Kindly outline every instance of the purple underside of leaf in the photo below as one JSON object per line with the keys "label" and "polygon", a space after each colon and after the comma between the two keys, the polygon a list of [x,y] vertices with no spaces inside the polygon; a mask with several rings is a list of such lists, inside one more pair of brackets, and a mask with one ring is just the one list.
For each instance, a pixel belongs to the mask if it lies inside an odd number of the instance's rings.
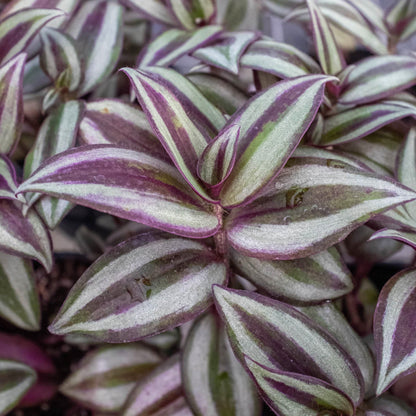
{"label": "purple underside of leaf", "polygon": [[105,342],[129,342],[160,333],[190,320],[198,315],[212,303],[211,290],[213,284],[227,281],[225,266],[204,246],[197,242],[159,233],[142,234],[121,244],[100,257],[83,275],[72,289],[57,317],[51,326],[50,331],[57,334],[76,333],[85,333]]}
{"label": "purple underside of leaf", "polygon": [[324,250],[345,238],[351,231],[377,214],[396,205],[415,199],[416,193],[387,178],[380,177],[371,173],[356,169],[339,161],[310,159],[306,160],[292,158],[273,185],[268,188],[261,197],[248,206],[233,212],[226,222],[227,235],[231,245],[237,250],[247,255],[265,259],[274,259],[287,260],[309,256]]}
{"label": "purple underside of leaf", "polygon": [[416,250],[416,232],[409,232],[397,230],[387,229],[383,229],[376,232],[370,237],[369,241],[385,238],[390,238],[404,243]]}
{"label": "purple underside of leaf", "polygon": [[191,191],[171,164],[143,153],[111,145],[89,145],[66,151],[44,162],[38,170],[19,187],[18,192],[37,192],[57,197],[123,218],[139,222],[177,234],[195,238],[203,238],[215,234],[220,225],[214,213],[196,196]]}
{"label": "purple underside of leaf", "polygon": [[374,335],[377,357],[377,387],[376,392],[378,396],[401,377],[414,371],[416,367],[416,322],[414,318],[416,310],[416,273],[414,268],[402,271],[391,278],[381,291],[374,317]]}

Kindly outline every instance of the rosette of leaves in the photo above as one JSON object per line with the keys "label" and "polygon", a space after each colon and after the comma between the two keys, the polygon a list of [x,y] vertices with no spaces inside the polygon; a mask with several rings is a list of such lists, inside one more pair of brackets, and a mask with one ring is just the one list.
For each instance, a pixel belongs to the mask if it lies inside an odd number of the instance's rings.
{"label": "rosette of leaves", "polygon": [[[260,415],[263,401],[279,416],[361,415],[368,416],[413,415],[414,411],[385,393],[399,378],[416,370],[415,335],[415,269],[410,267],[394,276],[381,291],[374,314],[374,350],[370,349],[342,313],[342,298],[356,299],[363,276],[349,272],[339,245],[353,232],[362,233],[364,224],[377,230],[371,248],[357,249],[358,266],[363,252],[370,253],[367,263],[377,261],[382,236],[412,243],[414,230],[413,210],[416,198],[414,98],[407,90],[416,84],[416,58],[410,53],[402,53],[402,46],[415,30],[412,2],[402,1],[385,13],[370,1],[336,0],[266,0],[262,5],[273,13],[308,26],[312,35],[317,61],[294,46],[275,41],[246,24],[252,10],[261,17],[256,1],[228,1],[221,7],[215,1],[115,1],[92,0],[67,6],[67,23],[45,28],[30,46],[28,64],[22,51],[29,45],[27,24],[24,45],[10,52],[0,69],[1,103],[0,215],[3,226],[0,242],[0,315],[24,329],[38,329],[40,316],[29,258],[51,270],[52,254],[49,236],[76,203],[106,214],[127,225],[106,241],[91,237],[102,252],[75,284],[49,328],[50,333],[89,345],[113,343],[90,351],[61,385],[60,392],[96,414],[147,415]],[[19,357],[0,357],[0,414],[6,413],[35,381],[33,365]],[[36,98],[42,110],[32,149],[24,154],[23,182],[17,177],[11,154],[18,145],[23,118],[23,101]],[[351,34],[375,55],[352,64],[340,48],[339,31]],[[131,59],[131,50],[132,28],[151,25],[156,22],[160,31]],[[20,0],[3,9],[5,23],[20,13]],[[189,58],[199,63],[189,74],[177,69]],[[131,231],[135,234],[116,245],[112,243]],[[139,103],[128,103],[128,92]],[[181,342],[174,328],[181,327]]]}

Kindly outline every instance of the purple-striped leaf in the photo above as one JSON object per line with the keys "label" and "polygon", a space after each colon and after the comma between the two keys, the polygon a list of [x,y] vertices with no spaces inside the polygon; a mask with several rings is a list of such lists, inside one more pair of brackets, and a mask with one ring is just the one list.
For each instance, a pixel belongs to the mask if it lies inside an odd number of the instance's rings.
{"label": "purple-striped leaf", "polygon": [[[63,11],[69,15],[76,6],[77,0],[10,0],[1,12],[0,17],[2,19],[14,13],[23,9],[58,9]],[[56,24],[56,22],[53,23]]]}
{"label": "purple-striped leaf", "polygon": [[23,71],[26,58],[26,54],[20,54],[0,67],[0,153],[11,153],[14,149],[20,137],[23,120]]}
{"label": "purple-striped leaf", "polygon": [[377,356],[377,373],[376,394],[380,395],[401,377],[416,370],[416,336],[414,314],[415,316],[416,292],[416,268],[402,271],[389,280],[380,293],[378,302],[374,317],[374,338]]}
{"label": "purple-striped leaf", "polygon": [[329,146],[344,143],[362,138],[379,129],[393,122],[409,116],[416,118],[416,106],[400,101],[387,100],[377,103],[369,104],[353,108],[330,116],[325,119],[323,134],[320,145]]}
{"label": "purple-striped leaf", "polygon": [[170,164],[153,156],[140,152],[111,145],[88,145],[66,151],[48,160],[29,178],[18,188],[18,192],[38,192],[57,197],[123,218],[138,222],[173,233],[194,238],[202,238],[214,235],[220,225],[216,216],[189,188],[175,168]]}
{"label": "purple-striped leaf", "polygon": [[347,0],[354,8],[360,12],[360,13],[368,23],[383,34],[387,33],[388,30],[385,23],[385,12],[379,4],[375,3],[371,0]]}
{"label": "purple-striped leaf", "polygon": [[197,87],[208,100],[224,113],[230,115],[234,114],[238,109],[244,105],[248,98],[248,95],[242,89],[225,79],[215,74],[201,73],[196,73],[194,72],[187,75],[188,79],[197,86]]}
{"label": "purple-striped leaf", "polygon": [[193,414],[187,406],[182,397],[182,384],[181,375],[180,356],[177,354],[172,356],[160,365],[146,377],[138,383],[130,395],[121,414],[123,416],[134,416],[138,415],[161,416],[165,415],[182,416],[192,416]]}
{"label": "purple-striped leaf", "polygon": [[50,239],[47,231],[42,221],[33,209],[29,210],[26,216],[23,215],[21,204],[10,200],[2,199],[0,202],[0,249],[14,255],[32,258],[40,262],[45,268],[49,272],[52,266],[52,256]]}
{"label": "purple-striped leaf", "polygon": [[[80,123],[84,109],[84,104],[80,101],[67,101],[51,113],[44,121],[39,130],[35,144],[26,157],[24,169],[25,178],[28,178],[45,160],[74,146],[77,136]],[[26,194],[26,197],[30,204],[40,199],[36,206],[38,212],[50,229],[55,228],[72,206],[69,202],[55,198],[45,196],[41,198],[41,194]]]}
{"label": "purple-striped leaf", "polygon": [[151,127],[143,111],[136,106],[114,99],[102,99],[97,101],[87,102],[86,109],[80,127],[79,133],[81,142],[85,144],[112,144],[143,152],[163,160],[170,161],[169,156],[160,144],[158,140],[154,135]]}
{"label": "purple-striped leaf", "polygon": [[282,18],[286,17],[291,11],[296,8],[304,5],[304,0],[264,0],[264,5],[267,10],[276,15]]}
{"label": "purple-striped leaf", "polygon": [[389,208],[415,199],[416,193],[387,178],[381,177],[371,173],[356,169],[339,161],[329,160],[305,160],[292,158],[273,185],[268,187],[267,193],[250,205],[231,214],[226,223],[227,233],[230,244],[237,250],[247,255],[267,259],[287,260],[309,256],[324,250],[344,239],[350,232],[377,214]]}
{"label": "purple-striped leaf", "polygon": [[137,382],[147,376],[161,361],[160,356],[150,348],[140,344],[132,343],[128,344],[102,347],[88,353],[66,379],[60,387],[60,392],[91,410],[113,413],[120,412],[124,404]]}
{"label": "purple-striped leaf", "polygon": [[215,0],[166,0],[166,3],[175,17],[186,30],[193,30],[200,26],[204,26],[212,22],[216,15],[216,4]]}
{"label": "purple-striped leaf", "polygon": [[310,75],[280,82],[255,96],[250,100],[236,113],[229,119],[228,125],[237,124],[240,128],[240,134],[237,144],[237,155],[235,165],[230,175],[225,182],[220,194],[221,202],[224,207],[230,207],[244,204],[253,199],[257,193],[278,174],[300,141],[313,120],[322,101],[326,82],[330,81],[334,78],[318,75]]}
{"label": "purple-striped leaf", "polygon": [[[0,155],[0,199],[7,199],[16,200],[15,194],[18,184],[14,167],[10,160],[4,155]],[[25,202],[25,198],[19,198],[21,202]]]}
{"label": "purple-striped leaf", "polygon": [[309,11],[312,27],[313,36],[315,45],[316,52],[323,70],[325,74],[336,75],[345,67],[345,61],[339,49],[332,31],[326,19],[323,15],[315,0],[306,0]]}
{"label": "purple-striped leaf", "polygon": [[403,41],[412,36],[412,32],[416,29],[415,22],[415,5],[413,0],[398,0],[397,2],[393,3],[387,12],[385,19],[390,32],[394,37],[396,41]]}
{"label": "purple-striped leaf", "polygon": [[233,290],[214,285],[214,296],[217,308],[226,324],[229,337],[235,353],[245,366],[245,356],[261,365],[270,369],[310,376],[326,382],[345,393],[355,405],[361,402],[364,392],[362,376],[355,362],[335,340],[321,327],[312,320],[289,305],[249,291]]}
{"label": "purple-striped leaf", "polygon": [[[151,72],[140,71],[125,67],[124,71],[131,81],[137,97],[148,118],[150,125],[177,167],[186,180],[197,193],[205,199],[212,201],[200,181],[197,172],[197,162],[210,141],[209,133],[221,128],[225,121],[221,113],[184,77],[170,69],[156,68]],[[175,80],[180,83],[175,85]],[[181,85],[185,90],[180,90]]]}
{"label": "purple-striped leaf", "polygon": [[405,41],[415,35],[416,31],[416,17],[414,14],[413,17],[410,19],[409,20],[405,28],[402,32],[400,37],[400,41]]}
{"label": "purple-striped leaf", "polygon": [[35,331],[40,330],[40,305],[35,283],[33,269],[30,261],[1,252],[0,253],[0,316],[18,327],[26,330]]}
{"label": "purple-striped leaf", "polygon": [[247,31],[241,31],[239,32],[226,32],[212,45],[197,49],[193,54],[194,57],[209,65],[231,72],[237,75],[239,70],[240,59],[246,49],[258,36],[256,33]]}
{"label": "purple-striped leaf", "polygon": [[367,404],[369,411],[368,409],[364,416],[414,416],[415,412],[410,406],[398,398],[392,395],[386,393],[372,400]]}
{"label": "purple-striped leaf", "polygon": [[241,275],[267,294],[277,299],[289,302],[315,303],[330,299],[334,299],[349,293],[353,288],[351,275],[335,247],[327,251],[302,259],[281,261],[263,260],[243,255],[233,249],[232,258],[233,264]]}
{"label": "purple-striped leaf", "polygon": [[342,92],[339,98],[339,103],[346,105],[352,105],[363,104],[382,99],[392,95],[416,84],[416,58],[411,56],[390,55],[378,57],[371,57],[361,61],[355,65],[341,85]]}
{"label": "purple-striped leaf", "polygon": [[164,66],[166,67],[171,65],[180,58],[185,55],[190,54],[194,51],[212,42],[218,38],[222,31],[221,26],[213,25],[200,28],[190,32],[178,29],[172,29],[164,32],[147,45],[140,54],[137,63],[137,67],[144,68],[150,66]]}
{"label": "purple-striped leaf", "polygon": [[364,381],[365,395],[373,395],[372,389],[374,381],[375,365],[373,356],[368,347],[353,329],[345,318],[333,303],[321,303],[323,304],[306,307],[298,307],[298,309],[327,331],[345,350],[355,362],[359,368]]}
{"label": "purple-striped leaf", "polygon": [[240,62],[242,67],[246,67],[260,71],[263,71],[284,79],[307,75],[310,73],[317,73],[321,72],[319,65],[308,55],[288,44],[276,42],[272,40],[258,40],[251,45],[243,55]]}
{"label": "purple-striped leaf", "polygon": [[24,70],[23,81],[23,93],[26,97],[32,94],[40,96],[43,94],[42,90],[50,86],[51,83],[49,78],[44,72],[41,68],[39,55],[26,62]]}
{"label": "purple-striped leaf", "polygon": [[158,22],[169,25],[176,26],[178,22],[177,21],[163,0],[121,0],[121,4],[122,3],[130,7],[149,19]]}
{"label": "purple-striped leaf", "polygon": [[51,332],[58,334],[79,333],[91,335],[105,342],[128,342],[147,337],[177,326],[190,320],[198,315],[212,303],[211,286],[216,283],[222,284],[226,282],[226,272],[224,264],[219,260],[202,244],[189,240],[157,234],[144,234],[126,241],[100,257],[83,275],[70,292],[62,308],[50,328]]}
{"label": "purple-striped leaf", "polygon": [[0,64],[3,64],[20,53],[23,52],[43,26],[57,17],[64,16],[64,12],[56,9],[28,8],[17,11],[0,21]]}
{"label": "purple-striped leaf", "polygon": [[71,20],[67,28],[67,33],[75,39],[78,47],[79,56],[84,65],[84,74],[83,81],[79,90],[79,96],[84,95],[92,90],[109,76],[116,66],[122,47],[122,33],[123,7],[115,2],[103,0],[83,2],[81,6]]}
{"label": "purple-striped leaf", "polygon": [[46,28],[41,32],[42,48],[40,58],[40,63],[44,71],[55,85],[56,90],[61,90],[65,89],[65,92],[74,92],[81,85],[83,73],[83,69],[81,63],[76,47],[75,41],[68,35],[57,30]]}
{"label": "purple-striped leaf", "polygon": [[36,373],[28,366],[19,362],[10,360],[0,359],[0,414],[5,415],[18,404],[24,395],[36,381]]}
{"label": "purple-striped leaf", "polygon": [[[348,0],[318,0],[317,4],[323,16],[331,26],[338,29],[342,32],[352,36],[360,41],[361,44],[376,54],[387,54],[388,50],[385,43],[380,38],[377,33],[369,24],[367,20],[358,9],[358,1],[352,2]],[[296,8],[286,19],[293,20],[304,22],[308,22],[309,18],[307,8]],[[380,26],[384,25],[379,15],[372,20]],[[368,3],[360,8],[363,9],[369,4]],[[375,11],[371,10],[368,14]]]}
{"label": "purple-striped leaf", "polygon": [[387,238],[396,240],[404,243],[410,246],[416,250],[416,232],[396,230],[392,229],[381,229],[373,234],[369,239],[370,241]]}
{"label": "purple-striped leaf", "polygon": [[354,407],[350,400],[342,391],[319,379],[312,377],[289,372],[281,371],[275,368],[271,369],[252,360],[248,357],[245,357],[246,365],[259,388],[261,395],[277,416],[297,416],[329,414],[341,414],[347,416],[354,416]]}
{"label": "purple-striped leaf", "polygon": [[216,315],[208,314],[196,321],[188,335],[182,355],[182,371],[184,388],[187,399],[195,415],[200,416],[210,415],[215,416],[255,416],[261,414],[261,405],[254,386],[249,377],[235,357],[230,345],[223,326]]}
{"label": "purple-striped leaf", "polygon": [[236,157],[236,147],[239,137],[240,127],[234,124],[227,127],[212,141],[211,141],[202,154],[198,162],[198,175],[205,183],[213,187],[213,189],[218,188],[228,177],[234,165]]}

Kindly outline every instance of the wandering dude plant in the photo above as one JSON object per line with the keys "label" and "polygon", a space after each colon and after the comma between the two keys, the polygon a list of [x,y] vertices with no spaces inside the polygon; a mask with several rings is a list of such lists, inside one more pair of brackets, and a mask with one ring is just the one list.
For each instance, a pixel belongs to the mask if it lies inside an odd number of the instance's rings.
{"label": "wandering dude plant", "polygon": [[[416,53],[412,48],[416,34],[416,0],[398,0],[387,8],[368,0],[14,0],[0,5],[0,415],[243,416],[416,416],[416,270],[413,251],[416,247]],[[401,251],[401,263],[385,280],[379,263]]]}

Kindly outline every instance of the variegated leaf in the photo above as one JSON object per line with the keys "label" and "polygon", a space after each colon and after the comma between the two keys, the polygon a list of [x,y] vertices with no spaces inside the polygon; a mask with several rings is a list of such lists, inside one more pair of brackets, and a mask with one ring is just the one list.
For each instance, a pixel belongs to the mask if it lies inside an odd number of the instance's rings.
{"label": "variegated leaf", "polygon": [[172,13],[184,28],[188,30],[193,30],[198,27],[210,24],[215,17],[216,13],[216,4],[215,0],[165,0]]}
{"label": "variegated leaf", "polygon": [[397,179],[404,185],[411,189],[416,190],[416,128],[414,127],[409,130],[402,147],[398,155],[397,160]]}
{"label": "variegated leaf", "polygon": [[0,67],[0,153],[11,153],[15,148],[20,137],[23,120],[23,71],[26,58],[26,54],[20,54]]}
{"label": "variegated leaf", "polygon": [[61,393],[88,408],[93,410],[107,412],[120,412],[127,398],[137,383],[151,372],[161,361],[160,356],[150,348],[140,344],[131,343],[129,344],[102,347],[88,353],[66,379],[60,387]]}
{"label": "variegated leaf", "polygon": [[151,20],[153,20],[164,24],[176,26],[177,25],[177,21],[171,13],[169,9],[163,0],[121,0],[121,2],[130,7]]}
{"label": "variegated leaf", "polygon": [[0,316],[22,329],[36,331],[40,329],[40,307],[38,295],[36,289],[32,266],[30,261],[1,252],[0,253]]}
{"label": "variegated leaf", "polygon": [[372,389],[374,381],[375,365],[373,356],[368,347],[353,329],[345,318],[338,310],[333,303],[324,303],[320,305],[305,307],[297,307],[300,311],[309,317],[326,330],[340,344],[356,363],[363,377],[365,390],[366,395],[373,395]]}
{"label": "variegated leaf", "polygon": [[244,31],[238,32],[226,32],[212,45],[197,49],[193,54],[194,57],[209,65],[231,72],[237,75],[239,70],[240,59],[246,49],[258,36],[255,32]]}
{"label": "variegated leaf", "polygon": [[122,47],[122,31],[123,7],[116,2],[101,0],[96,1],[84,1],[81,6],[71,20],[67,28],[67,33],[75,39],[80,58],[84,65],[84,74],[83,81],[79,90],[79,96],[84,95],[92,90],[109,76],[116,66]]}
{"label": "variegated leaf", "polygon": [[[0,15],[0,20],[20,10],[29,8],[34,9],[44,8],[45,9],[58,9],[63,11],[68,14],[70,14],[76,6],[77,0],[9,0],[7,4],[2,11]],[[56,22],[53,23],[56,24]]]}
{"label": "variegated leaf", "polygon": [[205,183],[213,187],[214,189],[222,184],[230,174],[235,162],[236,156],[236,147],[239,136],[240,127],[234,124],[227,127],[212,141],[211,141],[202,154],[198,162],[198,175]]}
{"label": "variegated leaf", "polygon": [[55,18],[65,15],[63,11],[55,9],[27,8],[18,11],[6,17],[0,21],[0,64],[3,64],[20,53],[23,52],[43,26]]}
{"label": "variegated leaf", "polygon": [[[74,146],[78,134],[78,130],[84,110],[84,104],[79,101],[67,101],[51,113],[44,121],[38,133],[36,141],[34,146],[28,154],[25,160],[25,178],[29,177],[45,160]],[[54,229],[72,207],[72,204],[66,201],[46,196],[41,198],[36,204],[36,208],[38,212],[50,229]],[[32,203],[40,198],[41,194],[30,194],[25,197]]]}
{"label": "variegated leaf", "polygon": [[225,182],[220,194],[221,202],[224,207],[231,207],[245,204],[254,198],[280,171],[298,144],[315,117],[323,98],[325,83],[333,79],[320,75],[312,75],[289,80],[283,81],[258,94],[251,99],[236,113],[229,120],[228,125],[237,124],[240,128],[240,136],[237,143],[237,155],[235,165],[230,175]]}
{"label": "variegated leaf", "polygon": [[393,122],[409,116],[416,118],[416,106],[400,101],[386,100],[378,103],[368,104],[350,109],[330,116],[325,119],[323,134],[321,140],[320,145],[329,146],[344,143],[362,138],[379,129]]}
{"label": "variegated leaf", "polygon": [[335,75],[341,71],[345,65],[345,61],[339,49],[332,31],[326,19],[323,15],[315,0],[305,0],[309,10],[316,52],[323,70],[326,74]]}
{"label": "variegated leaf", "polygon": [[353,288],[351,275],[338,252],[334,247],[329,250],[303,259],[281,261],[265,260],[245,256],[236,251],[232,250],[232,262],[240,274],[251,282],[258,288],[275,298],[289,302],[315,303],[330,299],[334,299],[349,293]]}
{"label": "variegated leaf", "polygon": [[[171,406],[177,407],[178,403],[174,402],[181,401],[181,408],[185,403],[181,400],[182,392],[182,385],[180,359],[179,355],[175,354],[160,365],[146,377],[138,383],[130,395],[121,414],[123,416],[135,416],[140,414],[152,416],[172,415],[176,416],[176,412],[167,410]],[[187,413],[185,410],[183,416],[191,416],[192,412]],[[182,415],[180,411],[177,416]]]}
{"label": "variegated leaf", "polygon": [[354,361],[336,341],[331,336],[312,320],[289,305],[252,292],[235,290],[214,286],[214,296],[217,307],[226,324],[229,337],[235,353],[242,363],[246,366],[245,356],[265,367],[271,369],[313,377],[326,382],[345,393],[352,400],[355,405],[361,402],[363,394],[363,381],[360,371]]}
{"label": "variegated leaf", "polygon": [[261,5],[254,0],[227,0],[227,2],[217,3],[218,6],[225,3],[226,7],[218,7],[218,13],[219,15],[217,19],[229,30],[248,30],[255,31],[259,29],[261,16],[260,12],[261,10]]}
{"label": "variegated leaf", "polygon": [[220,26],[211,25],[200,28],[190,32],[178,29],[172,29],[164,32],[147,45],[140,54],[138,59],[137,66],[143,68],[150,66],[169,66],[186,54],[190,54],[197,49],[202,47],[218,38],[222,30]]}
{"label": "variegated leaf", "polygon": [[154,135],[150,125],[143,111],[136,106],[114,99],[102,99],[86,103],[85,113],[81,123],[79,132],[81,141],[86,144],[112,144],[140,151],[167,161],[171,161],[169,157],[158,140]]}
{"label": "variegated leaf", "polygon": [[156,334],[184,323],[198,315],[212,303],[211,294],[211,286],[216,283],[224,283],[226,279],[225,265],[220,261],[202,244],[189,240],[155,234],[145,234],[128,240],[100,257],[82,276],[72,289],[50,329],[52,333],[63,334],[76,332],[91,335],[105,342],[128,342]]}
{"label": "variegated leaf", "polygon": [[26,62],[24,70],[23,81],[23,93],[25,97],[29,96],[32,94],[36,95],[40,95],[43,93],[41,91],[50,86],[51,83],[49,78],[44,72],[41,68],[39,55]]}
{"label": "variegated leaf", "polygon": [[414,416],[415,412],[414,409],[398,398],[392,395],[385,393],[379,397],[375,398],[368,403],[368,409],[364,416]]}
{"label": "variegated leaf", "polygon": [[57,30],[46,28],[41,32],[42,48],[40,58],[41,65],[44,71],[55,84],[55,88],[60,91],[67,92],[74,92],[81,85],[83,74],[83,70],[79,56],[76,47],[75,41],[68,35]]}
{"label": "variegated leaf", "polygon": [[198,416],[255,416],[261,414],[261,406],[254,385],[233,353],[223,326],[215,314],[207,314],[196,322],[188,335],[182,355],[182,371],[185,394],[194,413]]}
{"label": "variegated leaf", "polygon": [[18,404],[18,403],[31,386],[36,382],[36,373],[28,366],[16,361],[0,359],[0,414],[5,415]]}
{"label": "variegated leaf", "polygon": [[396,240],[404,243],[410,246],[416,250],[416,232],[405,231],[390,229],[381,229],[373,234],[368,241],[373,241],[379,239],[387,238]]}
{"label": "variegated leaf", "polygon": [[276,414],[280,416],[312,416],[324,414],[341,414],[346,416],[350,416],[354,415],[354,407],[349,398],[340,390],[335,388],[328,383],[313,377],[268,368],[252,360],[248,357],[245,357],[246,365],[259,388],[263,398]]}
{"label": "variegated leaf", "polygon": [[238,109],[244,105],[248,98],[248,96],[242,89],[225,79],[215,74],[201,73],[191,73],[186,77],[193,82],[206,98],[224,113],[230,115],[234,114]]}
{"label": "variegated leaf", "polygon": [[[210,139],[209,132],[221,128],[226,121],[219,111],[185,78],[169,69],[156,68],[151,72],[140,71],[129,68],[122,70],[127,74],[133,86],[137,97],[145,112],[154,131],[177,167],[186,180],[197,193],[205,199],[212,201],[201,183],[197,174],[197,161],[207,146]],[[175,85],[175,80],[181,83]],[[179,90],[180,85],[185,90]]]}
{"label": "variegated leaf", "polygon": [[44,266],[47,271],[50,271],[52,266],[52,255],[50,238],[46,229],[36,212],[32,209],[24,216],[21,209],[21,203],[3,199],[0,202],[0,249],[14,255],[22,256],[32,258],[38,261]]}
{"label": "variegated leaf", "polygon": [[408,29],[409,24],[415,16],[415,5],[414,0],[399,0],[394,3],[391,6],[387,11],[385,19],[388,26],[391,34],[399,40],[403,40],[408,37],[406,33]]}
{"label": "variegated leaf", "polygon": [[355,65],[341,85],[342,92],[339,98],[339,103],[346,105],[354,105],[367,103],[385,98],[416,84],[416,58],[411,56],[389,55],[378,57],[371,57],[361,61]]}
{"label": "variegated leaf", "polygon": [[260,258],[287,260],[309,256],[324,250],[342,240],[353,230],[376,214],[395,206],[415,199],[416,194],[391,180],[352,167],[339,161],[307,160],[292,158],[273,185],[269,187],[263,196],[247,207],[232,213],[226,224],[228,239],[232,246],[242,253]]}
{"label": "variegated leaf", "polygon": [[405,41],[409,39],[415,35],[416,31],[416,16],[414,15],[409,21],[406,26],[404,30],[402,32],[399,40],[401,41]]}
{"label": "variegated leaf", "polygon": [[366,21],[370,23],[374,28],[379,30],[383,34],[388,32],[385,22],[385,12],[379,4],[375,3],[371,0],[347,0],[355,9],[359,11]]}
{"label": "variegated leaf", "polygon": [[[13,165],[9,159],[5,155],[0,155],[0,199],[8,199],[15,200],[16,198],[15,193],[18,186],[15,169]],[[20,202],[25,202],[24,197]]]}
{"label": "variegated leaf", "polygon": [[377,383],[376,394],[379,395],[389,388],[400,377],[416,370],[416,337],[414,316],[416,300],[416,269],[407,269],[397,274],[387,282],[380,294],[374,317],[374,338],[377,356]]}
{"label": "variegated leaf", "polygon": [[170,164],[151,155],[111,145],[88,145],[66,151],[48,160],[29,178],[18,188],[18,192],[39,192],[60,198],[104,212],[180,235],[197,238],[207,237],[215,234],[220,225],[214,213],[189,189],[176,169]]}
{"label": "variegated leaf", "polygon": [[272,40],[258,40],[251,45],[243,55],[241,59],[241,66],[270,73],[280,78],[286,79],[306,75],[310,73],[317,73],[321,72],[319,65],[308,55],[288,44],[276,42]]}

